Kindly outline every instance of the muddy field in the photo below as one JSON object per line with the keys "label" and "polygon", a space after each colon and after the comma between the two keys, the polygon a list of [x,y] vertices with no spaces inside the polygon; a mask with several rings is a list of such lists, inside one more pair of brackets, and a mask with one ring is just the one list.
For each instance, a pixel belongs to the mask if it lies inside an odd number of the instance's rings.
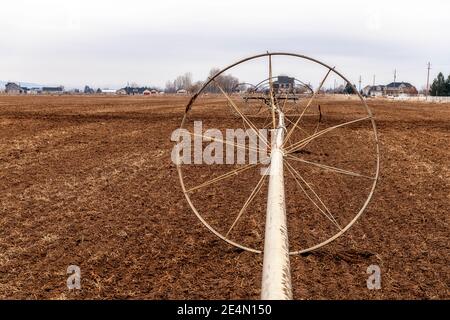
{"label": "muddy field", "polygon": [[[173,143],[170,139],[173,130],[179,127],[188,97],[96,97],[56,96],[20,97],[0,96],[0,298],[21,299],[259,299],[263,256],[233,248],[206,230],[192,212],[181,190],[175,165],[170,161]],[[375,100],[368,103],[375,115],[380,140],[381,164],[380,179],[374,195],[365,212],[352,228],[336,241],[312,253],[290,258],[295,299],[449,299],[450,271],[449,212],[450,198],[450,104],[428,104]],[[197,202],[217,211],[235,208],[231,198],[239,196],[237,187],[230,183],[218,193],[210,191],[199,196]],[[322,101],[325,120],[337,122],[346,118],[355,101]],[[221,114],[208,112],[220,102],[210,97],[202,100],[195,116],[211,122],[221,120]],[[368,290],[366,268],[373,264],[379,265],[381,272],[381,290]],[[66,284],[68,265],[78,265],[81,270],[81,289],[69,291]],[[255,224],[249,229],[244,222],[235,231],[239,237],[261,236],[263,222],[253,218]],[[298,224],[289,227],[293,245],[304,238],[301,232],[315,228],[297,217]],[[342,193],[337,208],[350,203],[358,195]],[[189,182],[193,185],[207,173],[195,169]],[[365,134],[360,127],[355,125],[344,133]],[[287,195],[294,195],[294,186],[287,186]],[[265,208],[254,205],[260,217]],[[288,217],[296,214],[288,208]]]}

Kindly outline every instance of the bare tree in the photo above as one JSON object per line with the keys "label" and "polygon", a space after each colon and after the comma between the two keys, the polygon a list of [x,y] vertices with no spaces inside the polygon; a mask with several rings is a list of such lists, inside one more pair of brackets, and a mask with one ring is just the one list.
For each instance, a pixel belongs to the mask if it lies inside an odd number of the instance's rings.
{"label": "bare tree", "polygon": [[174,82],[175,87],[177,91],[182,89],[187,90],[192,86],[192,74],[188,72],[183,75],[177,77]]}
{"label": "bare tree", "polygon": [[189,92],[194,93],[198,92],[203,85],[203,82],[201,81],[196,81],[196,82],[192,84],[188,90]]}
{"label": "bare tree", "polygon": [[[174,81],[166,81],[165,92],[170,93],[174,93],[182,89],[193,93],[199,90],[203,84],[201,81],[193,82],[191,72],[184,73],[186,74],[178,76]],[[234,87],[239,84],[239,79],[229,74],[226,75],[222,74],[215,78],[215,80],[219,86],[225,91],[231,93]],[[220,91],[217,85],[213,81],[205,90],[206,92],[215,93],[219,93]],[[216,68],[215,68],[210,70],[209,77],[215,76],[221,70]]]}
{"label": "bare tree", "polygon": [[165,91],[167,93],[174,93],[176,92],[176,88],[174,82],[175,81],[168,81],[166,82]]}
{"label": "bare tree", "polygon": [[[215,78],[215,82],[213,82],[209,85],[207,86],[206,91],[208,92],[215,93],[219,93],[220,91],[218,86],[219,86],[226,92],[232,92],[233,88],[237,85],[239,84],[239,79],[235,77],[230,74],[221,74],[216,77]],[[220,69],[214,68],[210,70],[209,75],[210,78],[214,77],[216,74],[220,72]]]}
{"label": "bare tree", "polygon": [[173,93],[178,91],[179,90],[183,89],[189,91],[192,86],[193,81],[192,80],[192,74],[189,72],[179,76],[173,81],[167,81],[166,83],[165,92],[169,93]]}

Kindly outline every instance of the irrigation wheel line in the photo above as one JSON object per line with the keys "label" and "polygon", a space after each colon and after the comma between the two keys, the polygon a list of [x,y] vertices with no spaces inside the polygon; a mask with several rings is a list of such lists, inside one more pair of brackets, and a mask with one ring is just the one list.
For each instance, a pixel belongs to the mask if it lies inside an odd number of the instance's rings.
{"label": "irrigation wheel line", "polygon": [[[187,118],[196,100],[206,87],[213,82],[218,85],[215,79],[228,70],[239,65],[251,60],[265,57],[269,58],[270,71],[269,78],[271,78],[271,58],[274,56],[285,56],[307,60],[326,68],[327,72],[320,85],[311,97],[303,111],[300,115],[297,120],[293,119],[284,137],[285,156],[283,160],[288,172],[300,180],[301,176],[292,171],[296,171],[289,162],[295,161],[293,158],[295,153],[303,148],[314,140],[338,128],[362,121],[370,121],[371,128],[375,145],[375,172],[373,176],[365,177],[363,175],[347,170],[330,166],[322,165],[322,169],[334,171],[341,174],[346,174],[356,176],[361,179],[369,178],[373,180],[370,190],[367,197],[362,206],[353,218],[344,226],[339,226],[338,231],[333,235],[327,239],[311,246],[289,251],[289,255],[296,255],[312,251],[322,247],[335,240],[346,232],[360,217],[368,205],[373,195],[378,180],[380,168],[380,157],[378,136],[375,122],[372,113],[370,109],[361,95],[346,77],[334,68],[318,60],[300,54],[281,52],[268,52],[243,59],[224,68],[206,81],[202,87],[191,97],[186,107],[182,122],[180,128],[185,129]],[[307,110],[311,105],[330,73],[333,73],[341,78],[352,87],[353,90],[358,96],[362,106],[367,114],[367,116],[352,121],[348,121],[331,127],[319,130],[317,126],[313,133],[307,137],[293,143],[290,139],[295,130],[301,130],[300,122]],[[187,201],[193,212],[206,228],[219,238],[233,246],[251,252],[260,254],[264,250],[244,245],[228,237],[230,230],[225,234],[222,234],[209,224],[199,212],[191,199],[190,194],[192,189],[187,188],[183,176],[183,165],[179,161],[176,166],[181,187]],[[255,131],[258,136],[257,128],[247,115],[243,114],[240,108],[222,88],[221,90],[222,94],[247,126]],[[250,196],[244,204],[236,219],[233,224],[232,228],[245,210],[256,193],[260,191],[266,180],[264,174],[253,189]],[[247,166],[243,169],[236,169],[224,175],[212,183],[227,179],[229,176],[238,175],[254,166]],[[275,110],[272,110],[272,120],[275,114]],[[323,202],[319,197],[316,202]],[[272,125],[275,129],[276,125],[274,121]],[[270,152],[270,145],[266,142]],[[289,205],[289,198],[285,200]],[[318,164],[308,163],[313,166]],[[287,141],[291,141],[289,146]],[[327,210],[322,210],[326,213]]]}
{"label": "irrigation wheel line", "polygon": [[[245,108],[242,108],[243,113],[247,115],[254,113],[258,113],[261,108],[260,108],[255,112],[252,107],[246,102],[249,102],[245,99],[245,95],[253,91],[255,87],[253,84],[245,82],[241,82],[232,87],[231,92],[231,94],[239,96],[245,103]],[[232,114],[237,118],[241,117],[240,116],[234,109],[230,103],[227,104]],[[241,87],[244,87],[244,93],[243,93],[239,90],[237,90]]]}
{"label": "irrigation wheel line", "polygon": [[[298,83],[300,87],[302,87],[304,88],[311,93],[313,93],[313,90],[310,85],[306,84],[306,83],[294,77],[294,83]],[[266,78],[258,83],[259,84],[254,85],[255,91],[260,90],[266,86],[271,79],[270,78]],[[279,77],[277,76],[273,76],[271,80],[276,79]]]}
{"label": "irrigation wheel line", "polygon": [[[245,82],[239,83],[232,88],[231,94],[236,95],[236,94],[245,102],[242,106],[242,113],[248,116],[258,116],[264,111],[271,108],[271,104],[274,98],[276,101],[276,105],[279,100],[287,101],[285,100],[293,100],[295,105],[300,98],[302,94],[293,92],[287,94],[283,92],[279,93],[272,92],[272,94],[270,94],[273,84],[273,80],[278,79],[278,76],[272,76],[261,81],[255,85]],[[294,86],[292,89],[300,88],[310,94],[314,92],[311,86],[296,78],[293,78],[294,82]],[[228,102],[227,104],[233,115],[239,118],[240,116]],[[243,85],[246,89],[244,93],[236,93],[237,89]],[[256,107],[251,101],[256,101]],[[291,108],[298,109],[298,105]]]}

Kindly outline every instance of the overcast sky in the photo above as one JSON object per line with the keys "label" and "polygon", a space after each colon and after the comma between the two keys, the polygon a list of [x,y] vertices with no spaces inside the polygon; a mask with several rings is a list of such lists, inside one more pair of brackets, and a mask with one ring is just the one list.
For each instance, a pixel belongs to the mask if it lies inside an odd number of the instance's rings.
{"label": "overcast sky", "polygon": [[[29,82],[76,87],[87,85],[105,88],[118,88],[129,82],[164,87],[165,82],[184,72],[191,72],[195,79],[203,80],[212,67],[223,67],[241,58],[268,51],[287,51],[308,55],[334,66],[356,84],[362,75],[362,85],[371,84],[375,73],[377,83],[385,83],[393,81],[393,71],[397,69],[397,81],[409,81],[419,88],[426,84],[426,65],[429,60],[432,64],[431,77],[440,71],[450,75],[450,0],[402,1],[383,0],[371,1],[251,1],[235,0],[219,1],[205,0],[175,1],[171,0],[157,1],[99,1],[15,0],[2,3],[0,9],[0,80]],[[323,74],[305,73],[303,79],[315,84]],[[239,74],[241,80],[256,81],[256,75],[249,71]],[[289,64],[279,72],[290,74]]]}

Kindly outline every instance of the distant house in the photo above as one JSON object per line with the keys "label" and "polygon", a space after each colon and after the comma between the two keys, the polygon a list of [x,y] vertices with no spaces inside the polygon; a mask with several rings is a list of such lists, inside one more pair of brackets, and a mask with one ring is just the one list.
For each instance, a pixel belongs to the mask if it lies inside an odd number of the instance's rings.
{"label": "distant house", "polygon": [[117,90],[111,89],[101,89],[101,93],[107,95],[111,95],[116,94]]}
{"label": "distant house", "polygon": [[294,87],[294,83],[295,79],[291,77],[285,76],[278,76],[276,81],[273,82],[273,87],[274,91],[279,93],[282,92],[292,92]]}
{"label": "distant house", "polygon": [[370,93],[372,86],[368,85],[364,87],[361,91],[362,91],[362,95],[365,96],[369,96],[370,94]]}
{"label": "distant house", "polygon": [[405,82],[392,82],[387,85],[383,85],[367,86],[362,89],[362,94],[365,96],[384,96],[389,95],[387,96],[413,95],[417,95],[418,93],[417,89],[409,83]]}
{"label": "distant house", "polygon": [[117,96],[118,95],[126,95],[127,93],[127,91],[123,88],[116,91]]}
{"label": "distant house", "polygon": [[184,89],[180,89],[179,91],[178,89],[176,93],[179,94],[187,94],[187,90]]}
{"label": "distant house", "polygon": [[30,94],[34,95],[42,93],[42,88],[38,87],[31,87],[33,88],[29,88],[28,94]]}
{"label": "distant house", "polygon": [[42,93],[51,94],[62,94],[64,92],[64,88],[63,86],[59,86],[57,87],[43,87],[42,89]]}
{"label": "distant house", "polygon": [[143,94],[143,92],[148,88],[142,87],[132,87],[128,86],[122,89],[125,90],[126,94],[130,95],[134,95]]}
{"label": "distant house", "polygon": [[398,96],[399,95],[417,95],[418,93],[417,89],[412,85],[410,83],[404,82],[392,82],[385,87],[385,94],[388,95]]}
{"label": "distant house", "polygon": [[12,82],[8,82],[5,86],[5,92],[8,94],[22,94],[27,92],[27,88],[21,87],[17,84]]}
{"label": "distant house", "polygon": [[124,88],[128,95],[142,94],[143,93],[143,89],[141,92],[140,88],[136,87],[126,87]]}
{"label": "distant house", "polygon": [[362,94],[365,96],[373,96],[378,97],[376,96],[381,96],[385,95],[386,87],[385,85],[377,85],[373,86],[367,86],[362,89]]}
{"label": "distant house", "polygon": [[120,90],[120,94],[124,94],[123,93],[130,95],[144,95],[142,94],[149,95],[155,93],[157,93],[157,90],[153,89],[150,87],[132,87],[128,86],[124,88],[118,90],[118,93]]}
{"label": "distant house", "polygon": [[374,85],[376,86],[372,86],[370,91],[370,95],[373,96],[377,97],[382,96],[385,94],[385,90],[386,86],[382,85]]}

